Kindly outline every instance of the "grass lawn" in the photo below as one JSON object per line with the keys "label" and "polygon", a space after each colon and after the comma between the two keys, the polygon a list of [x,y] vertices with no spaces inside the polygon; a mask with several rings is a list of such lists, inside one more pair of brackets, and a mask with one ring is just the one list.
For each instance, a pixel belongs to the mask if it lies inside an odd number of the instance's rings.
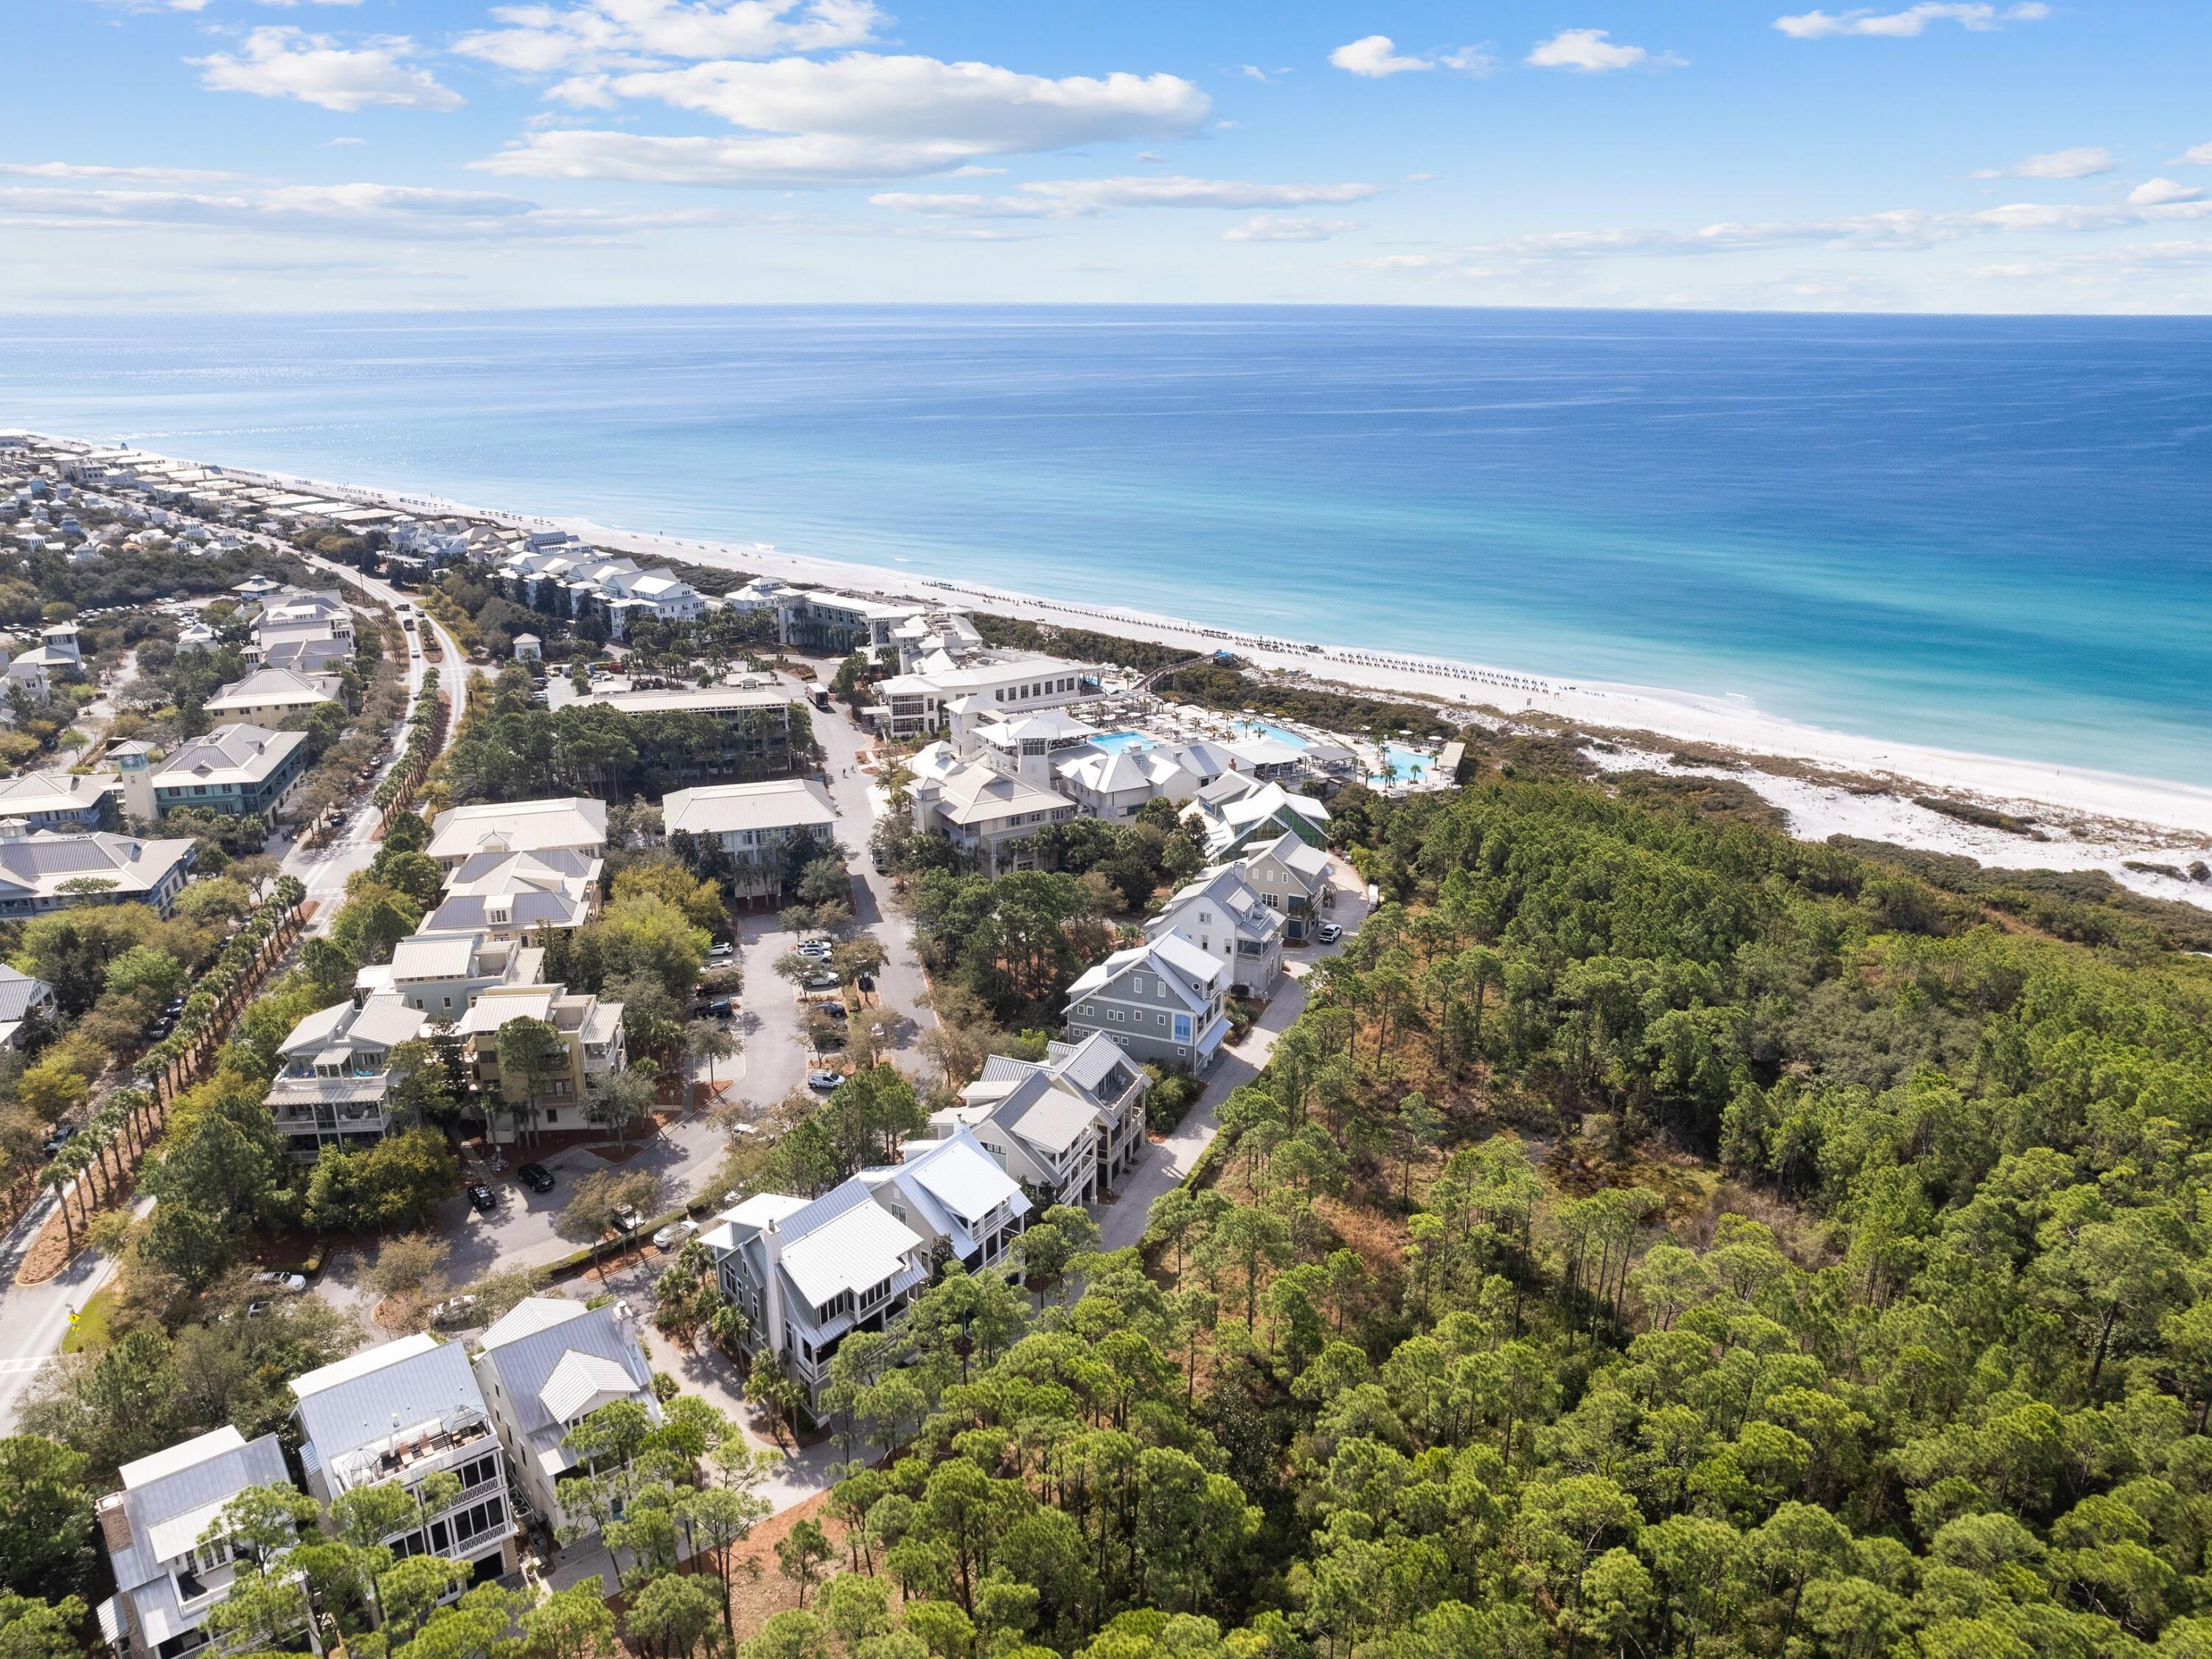
{"label": "grass lawn", "polygon": [[61,1345],[61,1352],[66,1355],[90,1348],[104,1347],[108,1339],[109,1321],[114,1306],[115,1290],[111,1285],[96,1292],[78,1312]]}

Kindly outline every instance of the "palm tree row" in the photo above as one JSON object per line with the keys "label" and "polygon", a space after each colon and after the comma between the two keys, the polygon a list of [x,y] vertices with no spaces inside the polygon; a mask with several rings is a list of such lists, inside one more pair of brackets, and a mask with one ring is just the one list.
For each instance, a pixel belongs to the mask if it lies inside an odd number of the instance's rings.
{"label": "palm tree row", "polygon": [[284,956],[297,936],[305,888],[295,878],[279,875],[268,895],[240,926],[222,958],[201,977],[173,1033],[149,1048],[141,1058],[141,1076],[152,1079],[154,1088],[122,1087],[109,1091],[89,1121],[55,1153],[39,1177],[41,1185],[57,1193],[72,1255],[77,1245],[79,1226],[120,1193],[164,1123],[169,1101],[197,1079],[266,975]]}
{"label": "palm tree row", "polygon": [[394,815],[406,809],[441,749],[445,728],[439,702],[439,672],[428,668],[408,722],[406,747],[372,795],[372,804],[380,811],[380,828],[388,826]]}

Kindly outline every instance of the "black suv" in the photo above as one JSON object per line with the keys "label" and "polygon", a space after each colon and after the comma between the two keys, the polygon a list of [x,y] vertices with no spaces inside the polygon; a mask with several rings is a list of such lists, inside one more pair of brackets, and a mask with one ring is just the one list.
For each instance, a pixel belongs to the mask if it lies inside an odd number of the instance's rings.
{"label": "black suv", "polygon": [[520,1165],[515,1171],[516,1177],[534,1192],[543,1194],[554,1190],[556,1184],[555,1176],[541,1164],[532,1162]]}

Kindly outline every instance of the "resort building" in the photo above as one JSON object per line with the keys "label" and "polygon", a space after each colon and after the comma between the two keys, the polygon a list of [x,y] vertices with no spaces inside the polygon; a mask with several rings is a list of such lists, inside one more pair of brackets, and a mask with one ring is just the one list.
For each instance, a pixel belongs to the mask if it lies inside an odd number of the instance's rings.
{"label": "resort building", "polygon": [[1157,942],[1172,934],[1219,962],[1232,994],[1248,997],[1267,996],[1282,971],[1285,921],[1279,911],[1267,906],[1258,891],[1236,866],[1218,866],[1202,873],[1170,896],[1162,911],[1144,924],[1147,939]]}
{"label": "resort building", "polygon": [[258,666],[264,669],[284,671],[304,676],[335,676],[343,672],[353,660],[352,643],[325,634],[319,635],[288,635],[276,640],[260,651]]}
{"label": "resort building", "polygon": [[[471,900],[483,902],[486,919],[476,926],[496,939],[536,928],[564,925],[552,921],[520,921],[526,915],[550,914],[550,908],[524,902],[534,895],[558,896],[569,912],[587,920],[597,914],[604,860],[594,854],[574,851],[507,853],[494,851],[472,854],[450,872],[445,881],[446,905]],[[428,920],[420,931],[468,931],[459,927],[440,926],[434,930]],[[447,915],[443,905],[433,918]]]}
{"label": "resort building", "polygon": [[881,701],[865,713],[887,736],[909,738],[940,732],[949,733],[961,754],[970,753],[973,733],[987,722],[1094,701],[1103,694],[1095,668],[1031,653],[982,652],[959,664],[940,654],[915,670],[887,678],[874,689]]}
{"label": "resort building", "polygon": [[313,1162],[326,1146],[350,1152],[374,1146],[386,1132],[386,1104],[391,1086],[389,1063],[392,1048],[427,1035],[426,1015],[388,993],[370,997],[361,1006],[346,1001],[310,1014],[299,1022],[278,1049],[278,1073],[270,1085],[265,1102],[277,1128],[288,1136],[289,1155],[297,1161]]}
{"label": "resort building", "polygon": [[210,1535],[229,1503],[250,1487],[291,1484],[282,1444],[274,1432],[248,1441],[228,1425],[119,1468],[121,1491],[100,1498],[94,1509],[99,1534],[118,1591],[96,1609],[102,1637],[114,1652],[129,1659],[176,1659],[209,1644],[205,1620],[229,1595],[235,1576],[234,1551],[228,1540]]}
{"label": "resort building", "polygon": [[780,894],[794,847],[802,842],[828,847],[834,844],[836,812],[824,786],[811,779],[793,778],[678,790],[665,796],[662,805],[664,833],[689,835],[717,844],[737,868],[736,890],[741,898],[775,897]]}
{"label": "resort building", "polygon": [[677,714],[706,715],[720,723],[718,739],[690,743],[675,763],[677,777],[687,781],[769,777],[789,771],[792,766],[793,707],[789,690],[769,684],[593,690],[568,699],[562,706],[606,707],[629,716]]}
{"label": "resort building", "polygon": [[116,772],[77,774],[58,771],[28,772],[0,781],[0,820],[15,821],[31,830],[96,830],[115,828],[122,786]]}
{"label": "resort building", "polygon": [[209,715],[225,720],[274,722],[310,712],[321,704],[342,701],[340,679],[334,674],[306,675],[288,669],[264,666],[226,686],[204,704]]}
{"label": "resort building", "polygon": [[59,1014],[54,988],[50,983],[0,963],[0,1045],[20,1049],[35,1029],[42,1024],[51,1030]]}
{"label": "resort building", "polygon": [[1102,1034],[1136,1060],[1182,1067],[1200,1076],[1210,1068],[1229,1030],[1224,1006],[1228,978],[1219,960],[1173,934],[1143,945],[1115,952],[1078,978],[1071,988],[1064,1018],[1072,1041]]}
{"label": "resort building", "polygon": [[583,1467],[566,1443],[568,1433],[593,1412],[617,1401],[635,1403],[656,1426],[662,1421],[662,1407],[653,1391],[651,1366],[622,1303],[592,1307],[565,1297],[526,1297],[483,1333],[472,1366],[506,1457],[532,1507],[558,1534],[569,1525],[589,1528],[594,1524],[589,1513],[563,1502],[563,1487]]}
{"label": "resort building", "polygon": [[445,1471],[457,1478],[460,1489],[452,1503],[422,1513],[383,1540],[399,1557],[429,1552],[471,1566],[470,1583],[483,1582],[517,1571],[516,1521],[509,1505],[504,1455],[463,1346],[423,1333],[369,1348],[297,1377],[291,1382],[301,1462],[310,1494],[326,1508],[345,1492],[394,1480],[417,1495],[427,1476]]}
{"label": "resort building", "polygon": [[182,745],[163,763],[136,769],[118,754],[125,813],[132,818],[150,820],[183,806],[234,816],[273,817],[307,769],[306,736],[299,732],[277,732],[249,723],[223,725]]}
{"label": "resort building", "polygon": [[1103,748],[1093,744],[1055,760],[1054,771],[1058,788],[1076,801],[1085,815],[1109,819],[1133,817],[1152,799],[1164,797],[1179,805],[1194,798],[1209,779],[1187,761],[1185,748],[1167,746],[1120,746]]}
{"label": "resort building", "polygon": [[1286,832],[1317,848],[1325,843],[1329,814],[1322,801],[1285,791],[1279,783],[1261,781],[1243,772],[1224,775],[1201,790],[1185,812],[1185,819],[1200,836],[1202,850],[1210,862],[1227,862],[1255,842],[1276,841]]}
{"label": "resort building", "polygon": [[973,762],[958,767],[940,778],[919,778],[910,789],[914,828],[918,834],[942,836],[986,873],[995,877],[1014,870],[1036,868],[1036,855],[1024,844],[1046,824],[1070,820],[1079,815],[1076,805],[1049,789],[1006,775],[984,762]]}
{"label": "resort building", "polygon": [[[498,986],[477,994],[455,1024],[491,1139],[510,1143],[526,1129],[581,1127],[590,1079],[623,1070],[627,1063],[622,1003],[605,1001],[591,994],[569,994],[564,985],[520,984]],[[507,1024],[526,1018],[551,1027],[557,1041],[547,1070],[537,1077],[502,1076],[498,1036]]]}
{"label": "resort building", "polygon": [[434,816],[427,854],[444,870],[455,872],[473,857],[485,854],[569,852],[599,859],[604,855],[606,841],[606,802],[595,799],[574,797],[522,802],[477,805],[449,809]]}
{"label": "resort building", "polygon": [[30,833],[16,822],[0,821],[0,918],[28,917],[82,904],[146,903],[167,917],[178,893],[182,890],[197,853],[197,842],[190,838],[155,840],[105,833]]}
{"label": "resort building", "polygon": [[[932,1115],[927,1132],[935,1138],[969,1133],[1042,1205],[1092,1203],[1115,1187],[1141,1158],[1146,1147],[1145,1105],[1150,1075],[1105,1036],[1094,1035],[1075,1043],[1051,1042],[1042,1063],[996,1055],[988,1058],[981,1076],[963,1091],[958,1103]],[[910,1163],[922,1143],[915,1141],[905,1149]]]}

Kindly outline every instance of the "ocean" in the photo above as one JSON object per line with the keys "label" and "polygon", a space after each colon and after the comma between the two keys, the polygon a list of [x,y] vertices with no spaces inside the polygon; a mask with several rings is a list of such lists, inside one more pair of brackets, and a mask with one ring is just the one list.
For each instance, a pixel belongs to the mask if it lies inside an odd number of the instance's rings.
{"label": "ocean", "polygon": [[14,318],[0,362],[0,422],[514,510],[908,568],[1284,636],[1455,657],[1571,680],[1605,679],[1744,698],[1763,710],[1855,734],[2203,784],[2212,776],[2212,319],[1811,316],[1328,308],[728,308],[430,314]]}

